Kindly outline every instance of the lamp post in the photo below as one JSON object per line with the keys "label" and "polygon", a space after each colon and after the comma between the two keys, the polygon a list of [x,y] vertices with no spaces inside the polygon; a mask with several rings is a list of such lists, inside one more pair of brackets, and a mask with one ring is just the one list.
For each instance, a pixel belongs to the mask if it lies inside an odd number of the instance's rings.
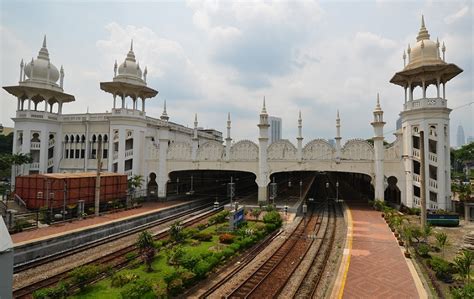
{"label": "lamp post", "polygon": [[326,182],[326,196],[328,201],[329,197],[329,193],[328,195],[329,189],[329,182]]}
{"label": "lamp post", "polygon": [[339,183],[340,182],[336,181],[336,202],[339,202],[338,195],[338,191]]}
{"label": "lamp post", "polygon": [[177,178],[176,181],[176,193],[178,196],[179,192],[179,178]]}

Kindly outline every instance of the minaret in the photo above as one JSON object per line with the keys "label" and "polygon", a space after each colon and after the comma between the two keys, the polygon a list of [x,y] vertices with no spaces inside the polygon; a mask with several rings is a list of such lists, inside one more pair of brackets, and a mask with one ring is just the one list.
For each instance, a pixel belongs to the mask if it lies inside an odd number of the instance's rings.
{"label": "minaret", "polygon": [[374,135],[373,139],[374,143],[375,159],[374,163],[375,183],[375,199],[384,201],[384,146],[383,142],[384,142],[383,128],[385,124],[383,120],[383,111],[380,105],[379,94],[377,94],[377,101],[376,106],[373,112],[374,118],[371,124],[374,129]]}
{"label": "minaret", "polygon": [[[416,38],[416,42],[412,47],[408,46],[408,63],[402,69],[393,76],[390,82],[404,88],[408,93],[400,115],[402,124],[401,137],[403,151],[404,177],[399,177],[403,204],[409,207],[419,207],[421,202],[421,147],[422,141],[424,145],[424,168],[426,203],[426,209],[451,209],[451,199],[449,123],[451,109],[449,108],[445,90],[447,82],[463,71],[456,65],[445,61],[445,44],[441,48],[444,57],[440,57],[439,48],[440,44],[438,40],[432,41],[425,25],[424,17],[422,16],[420,29]],[[436,97],[426,98],[426,91],[431,84],[436,88]],[[422,94],[421,98],[414,98],[414,88],[422,88]],[[420,131],[424,132],[424,140],[420,139]]]}
{"label": "minaret", "polygon": [[302,133],[302,120],[301,111],[299,111],[298,125],[298,129],[297,146],[297,158],[300,162],[302,159],[302,144],[303,140]]}
{"label": "minaret", "polygon": [[339,110],[337,110],[336,127],[336,129],[337,133],[335,138],[336,144],[336,160],[337,162],[340,161],[341,155],[341,143],[340,126],[340,121]]}
{"label": "minaret", "polygon": [[226,149],[225,147],[226,153],[226,161],[229,161],[230,159],[230,151],[232,138],[231,137],[231,124],[230,113],[228,113],[227,126],[227,136],[225,140],[226,142]]}
{"label": "minaret", "polygon": [[169,119],[169,116],[167,115],[166,104],[166,100],[164,100],[164,108],[161,116],[160,119],[166,121],[166,123]]}
{"label": "minaret", "polygon": [[267,152],[268,142],[268,131],[269,127],[268,116],[266,109],[265,102],[265,96],[263,102],[263,106],[262,110],[260,114],[260,121],[258,125],[259,131],[259,170],[257,179],[258,191],[258,202],[263,203],[267,201],[267,187],[269,182],[270,182],[268,170]]}
{"label": "minaret", "polygon": [[197,114],[195,114],[194,125],[193,135],[192,142],[192,159],[193,161],[197,159],[197,152],[199,144],[198,141],[199,141],[198,136],[198,125]]}
{"label": "minaret", "polygon": [[167,166],[167,156],[169,140],[169,127],[168,120],[169,118],[166,111],[166,102],[165,100],[163,112],[160,118],[165,123],[159,126],[159,159],[157,183],[158,185],[158,198],[166,198],[167,190],[166,191],[168,179]]}

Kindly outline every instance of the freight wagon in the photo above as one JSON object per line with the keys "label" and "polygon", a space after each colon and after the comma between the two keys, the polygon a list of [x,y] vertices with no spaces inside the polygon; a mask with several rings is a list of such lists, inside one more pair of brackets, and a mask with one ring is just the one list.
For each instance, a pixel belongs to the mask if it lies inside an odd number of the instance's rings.
{"label": "freight wagon", "polygon": [[[42,207],[62,208],[64,201],[66,205],[74,205],[80,200],[84,200],[86,205],[94,203],[95,198],[96,172],[85,172],[83,173],[61,173],[39,174],[20,176],[16,177],[15,193],[25,202],[28,209],[38,209]],[[100,173],[101,178],[100,183],[100,201],[105,202],[125,199],[127,195],[127,175],[107,172]]]}

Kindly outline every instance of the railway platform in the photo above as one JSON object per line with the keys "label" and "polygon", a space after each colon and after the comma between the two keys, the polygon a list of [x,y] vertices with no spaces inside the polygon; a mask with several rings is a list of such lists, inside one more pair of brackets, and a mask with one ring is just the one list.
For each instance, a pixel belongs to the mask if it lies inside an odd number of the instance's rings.
{"label": "railway platform", "polygon": [[379,212],[372,209],[364,202],[347,201],[347,216],[348,222],[347,239],[340,269],[331,298],[427,298],[427,294],[415,269],[410,259],[406,259],[401,248]]}
{"label": "railway platform", "polygon": [[134,209],[126,210],[118,212],[105,214],[98,217],[94,217],[81,220],[74,220],[71,222],[64,222],[32,230],[30,230],[18,233],[12,235],[12,239],[15,246],[26,244],[33,242],[60,236],[79,231],[112,223],[113,222],[122,221],[131,218],[138,217],[190,201],[188,200],[175,200],[160,202],[145,202],[141,207]]}

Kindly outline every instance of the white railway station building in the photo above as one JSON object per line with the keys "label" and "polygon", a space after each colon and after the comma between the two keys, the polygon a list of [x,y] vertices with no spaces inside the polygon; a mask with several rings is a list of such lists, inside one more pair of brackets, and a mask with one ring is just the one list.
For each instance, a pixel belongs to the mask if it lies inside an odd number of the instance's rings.
{"label": "white railway station building", "polygon": [[[248,140],[233,142],[231,135],[231,121],[229,113],[225,140],[219,131],[199,129],[196,115],[193,129],[171,122],[164,103],[163,114],[158,118],[147,116],[145,106],[147,100],[156,96],[159,92],[147,85],[147,67],[143,71],[136,61],[132,43],[124,61],[119,65],[115,61],[113,81],[100,83],[100,88],[111,96],[111,113],[62,114],[63,104],[75,101],[75,97],[63,91],[65,73],[62,67],[58,70],[50,60],[45,37],[37,58],[27,63],[21,61],[18,85],[2,87],[17,99],[17,111],[14,117],[14,140],[13,153],[29,153],[33,158],[34,162],[14,171],[13,176],[33,173],[96,171],[98,154],[103,158],[102,170],[144,176],[148,182],[156,181],[159,197],[165,197],[169,174],[174,171],[193,170],[229,170],[250,172],[256,176],[259,201],[267,201],[270,175],[280,172],[317,171],[360,173],[370,176],[376,199],[383,200],[389,190],[398,190],[398,202],[410,207],[420,206],[420,132],[424,131],[427,209],[451,209],[449,113],[446,84],[463,70],[445,60],[445,45],[431,40],[423,20],[415,42],[403,54],[404,67],[389,81],[404,88],[400,98],[402,127],[395,133],[396,141],[384,147],[384,114],[378,97],[374,97],[373,126],[374,132],[373,145],[362,139],[353,139],[341,144],[341,121],[337,113],[335,146],[322,139],[315,139],[303,144],[301,113],[298,119],[298,133],[295,144],[285,139],[269,144],[269,120],[264,101],[258,125],[258,143]],[[428,86],[435,86],[437,96],[433,98],[425,97]],[[412,92],[417,87],[422,87],[423,97],[415,99]],[[103,143],[102,152],[97,153],[99,141]]]}

